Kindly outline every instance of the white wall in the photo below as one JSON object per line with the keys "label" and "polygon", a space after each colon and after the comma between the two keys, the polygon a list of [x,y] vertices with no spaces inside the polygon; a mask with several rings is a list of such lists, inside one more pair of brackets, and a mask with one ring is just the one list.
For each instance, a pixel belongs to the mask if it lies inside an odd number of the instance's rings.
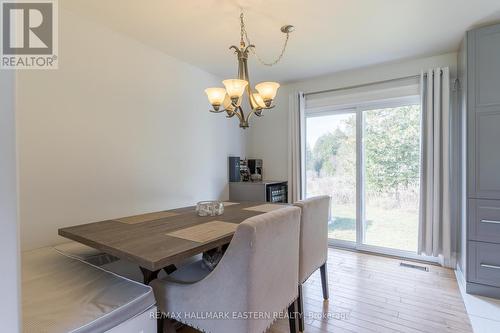
{"label": "white wall", "polygon": [[17,189],[16,166],[15,119],[15,73],[11,71],[0,70],[0,231],[1,272],[2,276],[0,286],[0,324],[3,332],[19,332],[19,281],[20,277],[19,270],[19,242],[17,216]]}
{"label": "white wall", "polygon": [[59,227],[194,204],[199,200],[227,198],[227,155],[232,154],[244,154],[244,138],[236,120],[209,113],[204,88],[220,84],[219,78],[79,16],[66,10],[60,9],[59,69],[51,71],[23,71],[18,74],[17,123],[19,147],[20,211],[22,244],[23,250],[65,241],[56,235]]}
{"label": "white wall", "polygon": [[278,93],[276,108],[266,113],[265,117],[253,122],[249,130],[248,157],[263,158],[264,162],[264,175],[266,179],[287,180],[288,154],[287,148],[288,134],[288,117],[289,107],[288,102],[289,94],[294,91],[301,91],[305,93],[337,88],[397,78],[419,74],[421,70],[439,66],[449,66],[453,78],[456,74],[457,54],[452,53],[442,55],[374,66],[352,70],[283,85]]}

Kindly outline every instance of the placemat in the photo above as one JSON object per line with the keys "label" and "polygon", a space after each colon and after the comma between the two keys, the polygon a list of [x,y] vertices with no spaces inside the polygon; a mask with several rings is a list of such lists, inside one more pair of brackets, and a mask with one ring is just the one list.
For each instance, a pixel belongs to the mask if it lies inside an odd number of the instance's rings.
{"label": "placemat", "polygon": [[159,212],[148,213],[144,214],[138,215],[116,219],[113,221],[117,221],[122,223],[131,224],[141,223],[175,216],[180,215],[177,213],[175,213],[167,211],[161,211]]}
{"label": "placemat", "polygon": [[287,207],[286,205],[270,204],[262,204],[260,205],[254,206],[246,208],[243,209],[245,210],[261,212],[268,212]]}
{"label": "placemat", "polygon": [[200,243],[203,243],[217,239],[228,235],[234,233],[238,225],[239,224],[234,223],[219,221],[212,221],[209,222],[186,228],[174,231],[166,234],[166,235],[184,239]]}

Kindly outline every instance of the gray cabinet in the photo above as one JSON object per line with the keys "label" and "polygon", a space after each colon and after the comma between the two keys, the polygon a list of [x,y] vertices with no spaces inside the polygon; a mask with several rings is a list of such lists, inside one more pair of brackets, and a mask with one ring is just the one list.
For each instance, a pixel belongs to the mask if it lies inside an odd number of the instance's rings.
{"label": "gray cabinet", "polygon": [[500,24],[471,31],[467,33],[467,67],[466,72],[468,77],[467,98],[468,130],[468,152],[469,156],[468,171],[468,197],[490,199],[500,199]]}
{"label": "gray cabinet", "polygon": [[500,200],[469,199],[468,229],[469,240],[489,242],[497,243],[500,238]]}
{"label": "gray cabinet", "polygon": [[469,245],[469,262],[471,263],[468,267],[468,273],[469,281],[485,285],[490,285],[496,287],[500,287],[500,257],[498,254],[500,251],[500,244],[471,241]]}
{"label": "gray cabinet", "polygon": [[500,297],[500,24],[468,31],[459,56],[459,75],[461,86],[461,103],[466,141],[464,145],[466,189],[463,202],[467,202],[467,210],[463,220],[461,243],[460,249],[462,256],[461,269],[465,273],[467,292],[493,297]]}
{"label": "gray cabinet", "polygon": [[[475,117],[475,137],[471,139],[474,143],[475,156],[474,160],[475,164],[475,173],[470,175],[471,179],[471,183],[474,187],[471,190],[471,196],[478,198],[484,198],[489,199],[493,198],[500,199],[500,106],[498,111],[476,112]],[[498,88],[500,91],[500,82]]]}

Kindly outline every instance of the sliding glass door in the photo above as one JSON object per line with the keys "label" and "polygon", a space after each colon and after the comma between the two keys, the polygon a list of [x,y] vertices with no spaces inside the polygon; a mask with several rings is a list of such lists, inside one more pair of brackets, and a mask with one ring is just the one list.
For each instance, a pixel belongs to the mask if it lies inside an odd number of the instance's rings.
{"label": "sliding glass door", "polygon": [[332,197],[331,214],[329,225],[329,238],[333,244],[355,247],[366,250],[398,254],[416,252],[418,237],[419,180],[420,160],[420,105],[413,99],[406,99],[397,103],[393,102],[356,106],[346,110],[332,110],[306,116],[305,127],[305,181],[304,196],[309,197],[325,193]]}
{"label": "sliding glass door", "polygon": [[331,196],[331,219],[329,225],[329,238],[338,240],[356,242],[356,112],[341,112],[336,114],[306,118],[306,196],[309,197],[318,195],[327,194]]}
{"label": "sliding glass door", "polygon": [[364,173],[363,181],[364,189],[364,243],[370,245],[401,250],[416,252],[418,237],[419,178],[420,156],[420,105],[406,105],[397,107],[363,111],[364,129],[363,135]]}

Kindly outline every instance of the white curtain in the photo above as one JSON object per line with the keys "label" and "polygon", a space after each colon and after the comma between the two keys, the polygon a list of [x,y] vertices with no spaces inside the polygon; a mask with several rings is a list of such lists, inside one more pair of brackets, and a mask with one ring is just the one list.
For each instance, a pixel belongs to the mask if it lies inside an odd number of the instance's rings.
{"label": "white curtain", "polygon": [[302,132],[305,106],[304,99],[304,94],[301,92],[292,92],[289,97],[289,118],[288,149],[288,180],[289,202],[295,202],[301,199],[302,195],[302,179],[303,161],[301,157],[304,137]]}
{"label": "white curtain", "polygon": [[455,267],[455,262],[452,247],[452,236],[451,203],[450,191],[452,176],[450,161],[451,157],[451,140],[450,87],[449,68],[435,68],[421,73],[422,123],[420,193],[419,236],[418,253],[429,256],[438,257],[441,264],[446,267]]}

